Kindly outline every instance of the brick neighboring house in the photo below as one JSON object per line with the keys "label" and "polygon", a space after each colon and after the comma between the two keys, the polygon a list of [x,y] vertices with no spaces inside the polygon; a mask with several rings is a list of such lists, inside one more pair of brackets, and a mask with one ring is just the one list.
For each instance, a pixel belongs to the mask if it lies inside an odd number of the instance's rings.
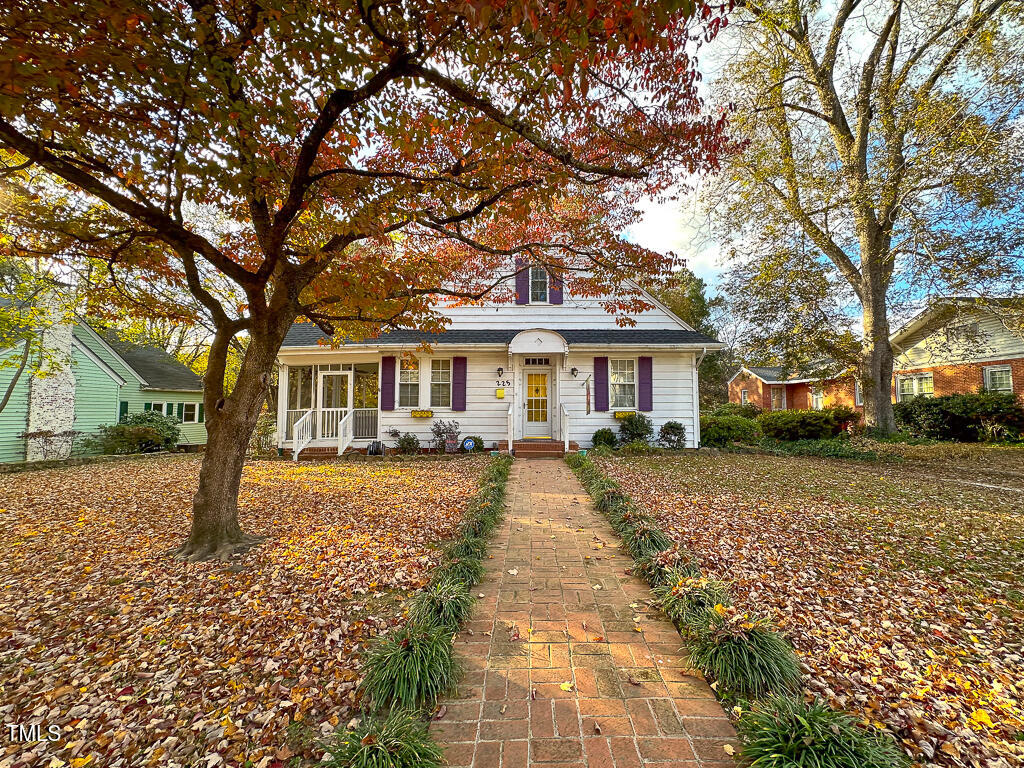
{"label": "brick neighboring house", "polygon": [[890,339],[895,355],[894,397],[897,401],[921,395],[930,396],[977,392],[981,390],[1024,393],[1024,331],[1019,310],[1013,310],[1009,301],[989,300],[982,304],[977,299],[952,297],[935,301],[896,332]]}
{"label": "brick neighboring house", "polygon": [[[817,409],[839,405],[862,407],[860,388],[852,373],[830,376],[819,374],[814,375],[804,372],[791,372],[782,367],[764,366],[743,366],[729,382],[729,401],[735,403],[753,403],[764,410]],[[814,367],[819,371],[825,366],[820,364]]]}
{"label": "brick neighboring house", "polygon": [[[984,304],[975,299],[954,297],[936,300],[890,337],[894,355],[893,402],[920,396],[938,396],[987,390],[1024,394],[1024,331],[1021,327],[1019,313],[1012,310],[1009,302],[988,299]],[[764,410],[813,409],[842,405],[863,409],[859,383],[852,372],[834,375],[812,375],[769,366],[743,366],[729,382],[729,401],[736,403],[753,402]],[[822,360],[813,366],[816,371],[834,369],[835,365]]]}

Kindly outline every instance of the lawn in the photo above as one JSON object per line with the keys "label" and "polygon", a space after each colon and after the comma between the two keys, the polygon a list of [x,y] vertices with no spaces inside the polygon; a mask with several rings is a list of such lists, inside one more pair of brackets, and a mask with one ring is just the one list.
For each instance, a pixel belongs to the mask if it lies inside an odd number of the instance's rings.
{"label": "lawn", "polygon": [[170,457],[0,476],[0,721],[59,727],[54,743],[16,744],[5,731],[0,766],[278,765],[304,764],[320,758],[315,742],[351,716],[359,670],[357,654],[379,629],[396,621],[400,596],[423,585],[439,558],[435,543],[453,535],[485,459],[390,463],[325,463],[253,462],[246,467],[240,498],[242,528],[268,539],[236,563],[183,564],[165,555],[187,535],[191,496],[198,478],[198,458]]}
{"label": "lawn", "polygon": [[597,460],[604,471],[618,480],[633,498],[659,517],[662,527],[699,557],[704,573],[733,583],[740,607],[769,616],[793,642],[806,669],[805,688],[837,706],[860,714],[867,723],[892,731],[923,764],[1004,768],[1024,762],[1024,451],[987,452],[978,448],[954,462],[932,451],[911,451],[902,464],[729,454]]}

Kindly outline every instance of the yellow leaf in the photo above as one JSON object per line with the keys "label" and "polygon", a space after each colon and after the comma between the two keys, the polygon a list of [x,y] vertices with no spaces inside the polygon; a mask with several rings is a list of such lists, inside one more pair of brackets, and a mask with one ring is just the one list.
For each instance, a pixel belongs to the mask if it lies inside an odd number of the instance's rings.
{"label": "yellow leaf", "polygon": [[723,749],[727,754],[731,756],[735,754],[735,750],[733,746],[729,744],[724,744]]}
{"label": "yellow leaf", "polygon": [[560,684],[561,690],[565,691],[569,691],[573,690],[573,686],[572,682],[567,681]]}
{"label": "yellow leaf", "polygon": [[973,721],[988,727],[995,727],[989,715],[985,710],[977,709],[970,716]]}

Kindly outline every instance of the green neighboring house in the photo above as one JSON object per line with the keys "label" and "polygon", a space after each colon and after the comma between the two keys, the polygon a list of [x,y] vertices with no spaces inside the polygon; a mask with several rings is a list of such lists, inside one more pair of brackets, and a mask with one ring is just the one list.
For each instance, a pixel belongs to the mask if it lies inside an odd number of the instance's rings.
{"label": "green neighboring house", "polygon": [[[86,454],[82,439],[96,433],[100,426],[114,424],[128,414],[156,409],[181,421],[181,444],[194,446],[206,444],[205,416],[202,401],[202,381],[197,375],[162,349],[125,342],[113,332],[79,319],[75,324],[54,325],[45,332],[44,342],[64,363],[45,375],[21,376],[0,416],[0,463],[61,457]],[[15,367],[0,367],[0,393],[5,392],[15,373]],[[27,438],[22,435],[44,432],[59,435],[75,432],[73,447],[69,438]],[[22,346],[0,351],[0,360],[17,360],[22,355]]]}

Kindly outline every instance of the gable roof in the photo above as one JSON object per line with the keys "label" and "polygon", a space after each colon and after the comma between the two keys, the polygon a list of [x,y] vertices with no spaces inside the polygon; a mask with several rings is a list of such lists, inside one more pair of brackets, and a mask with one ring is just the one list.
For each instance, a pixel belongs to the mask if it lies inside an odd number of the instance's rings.
{"label": "gable roof", "polygon": [[115,331],[83,323],[141,380],[144,389],[191,391],[202,391],[203,387],[202,379],[187,367],[160,347],[136,344],[122,340]]}
{"label": "gable roof", "polygon": [[[721,345],[717,340],[696,331],[681,329],[556,329],[569,345],[667,345],[700,347]],[[404,345],[425,343],[432,344],[482,344],[507,345],[522,331],[531,329],[525,327],[513,329],[454,329],[435,334],[414,330],[400,329],[383,333],[378,337],[342,345],[351,346]],[[330,338],[312,323],[294,323],[286,335],[282,348],[319,346],[322,342],[329,342]]]}
{"label": "gable roof", "polygon": [[829,359],[821,359],[809,363],[806,370],[800,371],[792,371],[782,366],[742,366],[729,381],[730,382],[742,373],[746,372],[756,377],[766,384],[780,384],[811,383],[836,378],[841,372],[841,368],[835,360]]}
{"label": "gable roof", "polygon": [[1008,313],[1024,313],[1024,300],[1017,298],[972,297],[953,297],[940,297],[933,300],[923,309],[896,330],[890,337],[890,343],[899,348],[908,337],[925,328],[932,326],[939,327],[962,310],[972,310],[995,313],[997,307],[1005,308]]}

